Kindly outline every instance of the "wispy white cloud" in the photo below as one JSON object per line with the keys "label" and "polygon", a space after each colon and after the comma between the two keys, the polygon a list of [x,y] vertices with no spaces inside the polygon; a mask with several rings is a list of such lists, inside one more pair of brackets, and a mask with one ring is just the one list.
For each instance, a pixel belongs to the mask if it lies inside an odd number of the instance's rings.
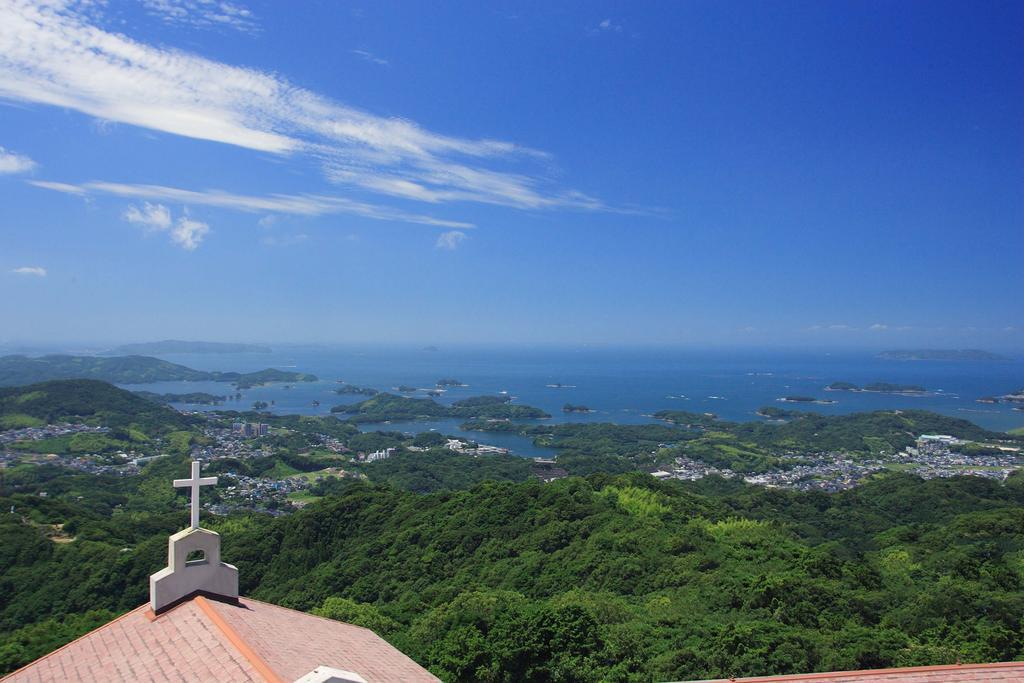
{"label": "wispy white cloud", "polygon": [[210,28],[225,27],[248,33],[258,33],[259,28],[251,11],[243,5],[223,0],[140,0],[149,13],[159,17],[166,23],[201,28]]}
{"label": "wispy white cloud", "polygon": [[298,234],[283,235],[279,236],[273,235],[264,236],[260,241],[264,246],[273,247],[288,247],[297,245],[308,241],[309,237],[306,233],[296,233]]}
{"label": "wispy white cloud", "polygon": [[880,323],[876,323],[871,325],[868,329],[872,331],[885,331],[889,329],[889,325]]}
{"label": "wispy white cloud", "polygon": [[48,274],[45,268],[37,266],[25,266],[12,269],[10,272],[14,274],[38,277],[44,277]]}
{"label": "wispy white cloud", "polygon": [[142,207],[129,206],[122,215],[123,219],[130,223],[141,226],[148,232],[167,232],[173,243],[189,251],[195,250],[209,231],[208,224],[193,219],[187,215],[180,216],[177,221],[173,220],[171,211],[164,205],[145,202]]}
{"label": "wispy white cloud", "polygon": [[609,18],[605,18],[587,30],[590,36],[597,36],[606,33],[621,33],[623,29],[622,25],[614,22]]}
{"label": "wispy white cloud", "polygon": [[0,174],[11,174],[27,172],[31,170],[37,166],[36,162],[29,157],[6,150],[4,147],[0,147]]}
{"label": "wispy white cloud", "polygon": [[189,251],[196,249],[206,235],[209,231],[209,227],[206,223],[192,219],[186,216],[181,216],[170,230],[171,241]]}
{"label": "wispy white cloud", "polygon": [[30,184],[41,188],[48,189],[68,194],[83,196],[87,195],[87,190],[80,186],[66,183],[51,181],[29,181]]}
{"label": "wispy white cloud", "polygon": [[163,231],[171,227],[172,221],[170,210],[165,205],[146,202],[142,207],[130,206],[122,215],[125,221],[141,226],[151,231]]}
{"label": "wispy white cloud", "polygon": [[329,180],[387,196],[433,203],[472,201],[528,209],[609,210],[601,200],[576,191],[559,188],[547,176],[548,154],[502,140],[461,138],[426,130],[412,121],[369,114],[293,84],[274,74],[226,64],[183,51],[148,44],[99,28],[76,0],[0,0],[0,98],[63,107],[102,119],[182,136],[228,144],[289,158],[300,157],[321,163]]}
{"label": "wispy white cloud", "polygon": [[33,186],[81,196],[100,194],[146,200],[179,202],[183,204],[208,206],[253,213],[276,213],[306,216],[317,216],[335,214],[351,214],[378,220],[396,221],[455,228],[472,228],[474,224],[440,219],[424,215],[413,214],[387,207],[359,202],[339,197],[316,195],[294,195],[276,194],[261,196],[235,194],[219,190],[196,191],[158,185],[140,184],[126,184],[97,181],[76,185],[46,181],[29,181]]}
{"label": "wispy white cloud", "polygon": [[380,57],[366,50],[353,49],[349,52],[365,61],[382,66],[389,66],[390,62],[386,59]]}
{"label": "wispy white cloud", "polygon": [[440,249],[453,250],[457,248],[467,237],[465,233],[457,230],[453,230],[442,233],[438,238],[435,246]]}

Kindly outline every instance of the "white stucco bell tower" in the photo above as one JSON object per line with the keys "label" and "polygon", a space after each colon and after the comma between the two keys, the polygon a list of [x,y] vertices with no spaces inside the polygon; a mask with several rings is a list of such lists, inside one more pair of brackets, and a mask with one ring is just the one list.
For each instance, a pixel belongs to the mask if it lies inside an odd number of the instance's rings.
{"label": "white stucco bell tower", "polygon": [[193,460],[190,479],[174,480],[174,487],[187,487],[191,489],[191,523],[189,527],[169,537],[168,554],[168,566],[150,576],[150,606],[155,613],[159,613],[183,599],[196,594],[201,594],[220,599],[238,600],[238,572],[236,567],[220,561],[220,536],[215,532],[199,527],[199,494],[201,486],[217,484],[216,477],[200,477],[200,463]]}

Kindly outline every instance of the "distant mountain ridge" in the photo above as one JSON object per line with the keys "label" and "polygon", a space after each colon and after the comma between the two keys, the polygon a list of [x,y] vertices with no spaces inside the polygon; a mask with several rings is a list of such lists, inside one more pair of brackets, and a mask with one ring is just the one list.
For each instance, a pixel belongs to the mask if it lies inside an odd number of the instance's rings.
{"label": "distant mountain ridge", "polygon": [[124,355],[181,354],[185,353],[202,354],[249,353],[270,353],[273,349],[264,345],[241,343],[234,343],[199,341],[165,340],[161,341],[136,343],[121,345],[101,354],[106,356]]}
{"label": "distant mountain ridge", "polygon": [[251,373],[201,371],[153,357],[135,355],[114,357],[55,355],[32,357],[21,355],[0,356],[0,386],[22,385],[45,381],[63,379],[95,379],[117,384],[133,384],[163,381],[207,381],[232,382],[242,388],[270,382],[294,382],[317,381],[316,375],[269,368]]}
{"label": "distant mountain ridge", "polygon": [[898,349],[879,353],[876,357],[889,360],[958,360],[981,361],[1002,361],[1011,359],[1001,355],[978,349],[964,349],[960,350],[952,349],[920,349],[914,350]]}

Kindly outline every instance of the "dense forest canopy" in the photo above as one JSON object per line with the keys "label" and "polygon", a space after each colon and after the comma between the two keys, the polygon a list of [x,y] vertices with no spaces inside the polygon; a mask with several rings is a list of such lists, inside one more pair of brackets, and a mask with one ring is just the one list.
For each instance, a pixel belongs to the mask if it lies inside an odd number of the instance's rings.
{"label": "dense forest canopy", "polygon": [[93,380],[66,380],[39,383],[20,387],[0,388],[0,429],[21,424],[28,426],[58,422],[83,422],[113,428],[137,426],[144,432],[152,434],[195,426],[199,421],[152,401],[104,382]]}
{"label": "dense forest canopy", "polygon": [[[717,479],[696,483],[656,482],[646,475],[596,475],[553,482],[478,483],[465,490],[421,495],[390,485],[340,481],[324,500],[286,518],[252,514],[205,520],[224,535],[224,559],[239,566],[243,594],[372,626],[445,680],[632,680],[677,679],[1016,658],[1024,654],[1024,477],[1014,476],[1005,484],[974,478],[924,481],[895,473],[856,489],[835,495],[770,490]],[[6,671],[146,599],[148,575],[164,564],[167,535],[185,523],[185,497],[168,485],[171,478],[185,474],[184,458],[155,461],[137,478],[76,475],[54,466],[16,468],[6,474],[0,505],[17,512],[0,516],[0,665]]]}

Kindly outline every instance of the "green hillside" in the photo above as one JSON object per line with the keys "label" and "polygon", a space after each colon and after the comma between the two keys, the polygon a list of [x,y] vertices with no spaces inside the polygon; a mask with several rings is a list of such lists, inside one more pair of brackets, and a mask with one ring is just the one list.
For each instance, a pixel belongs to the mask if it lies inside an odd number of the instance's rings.
{"label": "green hillside", "polygon": [[[446,681],[651,681],[1014,659],[1024,656],[1024,482],[1019,474],[1005,484],[976,478],[924,481],[897,473],[835,495],[764,489],[713,479],[696,483],[660,482],[637,474],[567,479],[552,483],[484,483],[467,490],[423,495],[354,482],[300,512],[281,518],[245,513],[204,523],[224,535],[224,559],[239,567],[242,594],[372,627]],[[165,561],[167,535],[186,521],[185,499],[168,484],[188,471],[185,459],[164,458],[136,477],[86,476],[47,466],[9,471],[0,507],[16,506],[17,515],[0,515],[0,671],[8,671],[96,624],[146,601],[148,576]]]}
{"label": "green hillside", "polygon": [[170,431],[188,429],[196,424],[197,420],[105,382],[94,380],[57,380],[20,387],[0,388],[0,423],[13,427],[20,423],[24,426],[61,422],[78,422],[114,428],[136,427],[148,434],[158,434]]}

